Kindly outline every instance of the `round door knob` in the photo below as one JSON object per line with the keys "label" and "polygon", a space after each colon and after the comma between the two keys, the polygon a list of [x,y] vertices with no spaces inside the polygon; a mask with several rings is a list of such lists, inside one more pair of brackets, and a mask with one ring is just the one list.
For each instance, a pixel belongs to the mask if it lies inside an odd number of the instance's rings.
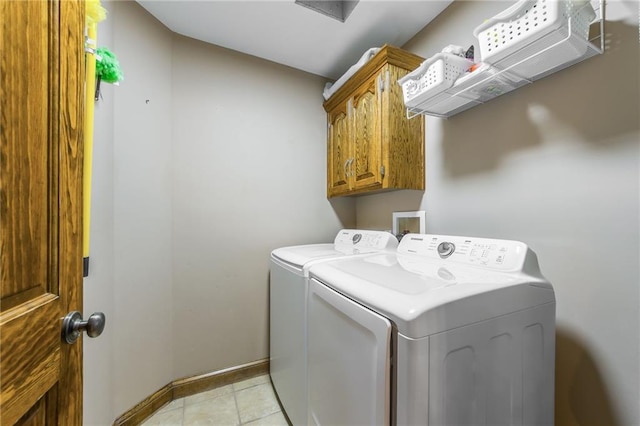
{"label": "round door knob", "polygon": [[75,342],[83,331],[86,331],[88,336],[92,338],[99,336],[103,332],[105,325],[105,315],[101,312],[93,313],[85,322],[82,318],[80,312],[75,311],[70,313],[63,319],[62,330],[62,336],[65,341],[70,344]]}

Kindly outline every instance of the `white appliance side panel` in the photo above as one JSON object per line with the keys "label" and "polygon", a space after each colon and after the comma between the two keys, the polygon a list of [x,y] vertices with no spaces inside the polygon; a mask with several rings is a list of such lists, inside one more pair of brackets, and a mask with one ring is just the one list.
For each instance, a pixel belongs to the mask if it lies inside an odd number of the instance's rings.
{"label": "white appliance side panel", "polygon": [[530,425],[552,425],[554,421],[555,320],[555,319],[555,302],[434,335],[429,337],[429,387],[430,393],[428,419],[422,419],[421,424]]}
{"label": "white appliance side panel", "polygon": [[522,330],[523,394],[523,425],[552,425],[554,420],[555,382],[555,303],[552,307],[548,305],[535,309],[531,313],[536,316]]}
{"label": "white appliance side panel", "polygon": [[390,370],[391,324],[387,319],[332,290],[315,280],[311,280],[309,288],[308,345],[308,425],[390,425]]}
{"label": "white appliance side panel", "polygon": [[429,382],[429,338],[413,339],[398,334],[396,362],[397,375],[396,384],[396,426],[407,426],[426,425],[428,420]]}
{"label": "white appliance side panel", "polygon": [[306,423],[306,391],[307,387],[306,378],[306,305],[307,287],[306,278],[293,272],[279,261],[272,260],[270,267],[270,374],[275,389],[287,415],[295,425],[302,425]]}

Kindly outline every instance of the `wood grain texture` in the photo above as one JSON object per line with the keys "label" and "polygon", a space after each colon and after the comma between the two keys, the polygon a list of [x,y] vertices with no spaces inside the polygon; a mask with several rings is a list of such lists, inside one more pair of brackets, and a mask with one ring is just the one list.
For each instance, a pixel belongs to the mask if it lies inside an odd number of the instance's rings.
{"label": "wood grain texture", "polygon": [[44,426],[46,423],[46,398],[42,398],[15,424],[21,426]]}
{"label": "wood grain texture", "polygon": [[350,130],[348,116],[351,104],[345,103],[340,105],[335,109],[327,114],[328,124],[327,151],[327,193],[333,195],[349,191],[349,183],[347,173],[347,162],[352,156],[350,142],[349,144]]}
{"label": "wood grain texture", "polygon": [[380,187],[382,183],[382,177],[380,172],[381,156],[381,113],[380,78],[380,74],[376,74],[363,84],[352,94],[353,110],[351,123],[352,127],[353,161],[351,165],[351,177],[353,181],[351,188],[357,190],[364,188]]}
{"label": "wood grain texture", "polygon": [[114,421],[114,426],[137,426],[159,409],[170,401],[241,381],[269,373],[269,360],[265,359],[205,374],[176,380],[168,384],[133,407]]}
{"label": "wood grain texture", "polygon": [[59,299],[53,295],[47,294],[40,297],[23,306],[17,307],[10,317],[4,315],[0,318],[0,332],[2,336],[2,345],[0,349],[0,375],[2,379],[0,387],[0,407],[2,425],[13,424],[32,408],[57,381],[60,373],[60,317],[61,313]]}
{"label": "wood grain texture", "polygon": [[[82,181],[84,118],[84,39],[85,5],[83,1],[60,1],[59,17],[60,27],[59,92],[60,100],[58,131],[60,140],[59,155],[59,206],[58,269],[61,301],[63,312],[78,311],[82,312],[82,278],[83,274],[82,255]],[[66,425],[82,425],[82,338],[74,344],[61,344],[62,360],[58,392],[58,423]]]}
{"label": "wood grain texture", "polygon": [[[0,58],[0,109],[1,113],[0,132],[0,209],[2,242],[0,258],[1,281],[0,288],[0,309],[4,309],[1,299],[13,296],[35,287],[40,287],[39,294],[44,294],[47,284],[48,233],[49,183],[48,158],[48,91],[49,46],[47,37],[40,37],[38,32],[25,31],[18,24],[43,31],[45,35],[49,30],[49,9],[40,2],[4,2],[0,3],[2,29],[0,36],[2,51]],[[21,265],[32,265],[28,269]]]}
{"label": "wood grain texture", "polygon": [[60,188],[59,178],[60,174],[60,122],[61,104],[60,73],[60,9],[59,0],[49,1],[49,22],[56,24],[50,26],[48,35],[49,43],[49,99],[48,108],[50,112],[48,123],[49,147],[50,152],[48,165],[50,178],[49,183],[49,213],[48,217],[49,229],[48,235],[49,251],[48,267],[49,271],[49,281],[47,287],[48,291],[53,294],[59,294],[59,246],[60,220],[59,216]]}
{"label": "wood grain texture", "polygon": [[80,425],[82,421],[81,401],[82,389],[81,341],[72,346],[61,342],[61,319],[69,310],[82,310],[82,191],[82,148],[84,73],[84,2],[76,0],[0,2],[0,39],[2,52],[0,56],[1,162],[1,230],[0,341],[0,424],[39,424]]}
{"label": "wood grain texture", "polygon": [[323,104],[325,111],[329,112],[338,105],[346,101],[351,95],[363,82],[368,80],[378,73],[384,65],[390,64],[400,68],[412,71],[418,67],[425,59],[410,52],[388,45],[384,45],[378,53],[352,76],[347,81],[344,85],[340,88],[327,100]]}
{"label": "wood grain texture", "polygon": [[424,117],[420,116],[409,120],[406,116],[401,86],[394,83],[400,78],[407,74],[406,70],[393,66],[388,66],[388,74],[390,83],[384,101],[384,110],[383,114],[386,120],[383,132],[383,138],[386,142],[384,146],[385,151],[383,155],[388,171],[384,188],[397,188],[425,190],[425,174]]}
{"label": "wood grain texture", "polygon": [[[340,141],[340,145],[347,146],[342,151],[351,153],[349,158],[353,159],[346,182],[342,181],[337,186],[336,171],[338,167],[335,126],[330,126],[327,139],[328,147],[327,154],[328,172],[327,197],[367,194],[398,189],[408,189],[425,190],[425,176],[424,117],[420,116],[411,120],[407,119],[401,88],[397,83],[398,79],[405,75],[422,62],[422,58],[400,49],[385,46],[371,61],[374,65],[361,73],[357,73],[324,104],[325,108],[332,107],[328,114],[328,120],[335,120],[336,111],[348,110],[349,105],[353,106],[347,115],[348,133]],[[358,80],[363,76],[367,76],[367,80]],[[384,175],[380,169],[384,167]]]}

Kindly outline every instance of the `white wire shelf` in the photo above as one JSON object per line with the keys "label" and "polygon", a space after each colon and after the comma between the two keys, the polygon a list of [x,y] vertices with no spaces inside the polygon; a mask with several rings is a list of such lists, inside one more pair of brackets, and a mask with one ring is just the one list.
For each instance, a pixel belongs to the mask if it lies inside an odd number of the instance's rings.
{"label": "white wire shelf", "polygon": [[[604,34],[604,14],[605,0],[596,0],[593,4],[596,17],[589,28],[596,33],[589,37],[589,41],[572,36],[572,16],[568,20],[568,28],[567,35],[549,46],[514,62],[513,58],[521,54],[528,46],[517,50],[493,64],[481,64],[478,69],[458,79],[453,86],[415,106],[406,108],[406,116],[410,119],[420,115],[427,115],[444,118],[448,118],[478,105],[483,104],[497,97],[597,55],[604,53],[605,45]],[[577,57],[571,57],[532,75],[522,76],[522,70],[529,64],[538,64],[545,61],[545,56],[562,49],[567,43],[580,44],[584,53]],[[509,66],[500,66],[506,62]]]}

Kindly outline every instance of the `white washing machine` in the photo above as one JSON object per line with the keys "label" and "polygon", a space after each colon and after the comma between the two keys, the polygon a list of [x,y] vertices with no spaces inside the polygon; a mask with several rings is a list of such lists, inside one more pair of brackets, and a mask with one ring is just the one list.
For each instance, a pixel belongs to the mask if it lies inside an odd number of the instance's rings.
{"label": "white washing machine", "polygon": [[396,253],[384,253],[357,259],[347,259],[311,266],[309,270],[308,339],[308,425],[552,425],[554,420],[555,298],[552,286],[540,273],[536,256],[524,243],[512,241],[432,235],[410,234],[402,239]]}
{"label": "white washing machine", "polygon": [[395,250],[398,244],[396,237],[387,232],[345,229],[338,232],[332,244],[318,244],[287,247],[276,249],[271,253],[270,272],[270,376],[277,395],[293,425],[305,425],[307,420],[307,400],[306,359],[307,342],[306,333],[308,282],[308,269],[311,265],[341,258],[366,256],[388,250]]}

